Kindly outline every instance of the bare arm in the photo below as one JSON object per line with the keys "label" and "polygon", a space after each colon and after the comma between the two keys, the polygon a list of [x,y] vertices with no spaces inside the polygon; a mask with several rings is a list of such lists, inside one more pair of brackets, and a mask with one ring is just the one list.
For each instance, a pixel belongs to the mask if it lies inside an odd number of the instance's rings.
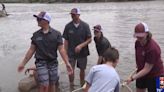
{"label": "bare arm", "polygon": [[125,85],[130,83],[131,81],[132,83],[132,76],[137,73],[137,68],[131,73],[130,74],[127,78],[123,83],[122,85]]}
{"label": "bare arm", "polygon": [[78,53],[82,50],[81,49],[88,45],[91,41],[91,37],[89,38],[84,42],[80,44],[77,46],[76,45],[75,52]]}
{"label": "bare arm", "polygon": [[27,64],[25,63],[29,63],[28,62],[31,58],[35,52],[36,48],[35,45],[31,44],[31,45],[26,54],[23,60],[19,65],[18,68],[18,72],[20,72],[25,68],[23,67]]}
{"label": "bare arm", "polygon": [[59,45],[61,46],[58,46],[58,49],[62,58],[63,59],[65,64],[67,65],[69,62],[68,61],[68,57],[66,53],[66,50],[65,50],[63,45]]}
{"label": "bare arm", "polygon": [[59,51],[61,56],[64,61],[66,65],[67,70],[69,74],[72,74],[73,72],[72,68],[68,60],[68,57],[63,45],[59,45],[58,48]]}
{"label": "bare arm", "polygon": [[153,64],[145,63],[145,65],[143,69],[137,73],[135,71],[132,75],[131,73],[131,76],[126,80],[127,84],[131,83],[132,81],[142,77],[149,73],[151,70],[153,66]]}
{"label": "bare arm", "polygon": [[84,91],[84,92],[88,92],[88,91],[90,87],[91,86],[87,83],[85,88]]}
{"label": "bare arm", "polygon": [[153,64],[145,63],[145,65],[143,69],[137,73],[131,76],[130,80],[129,78],[129,83],[134,80],[142,77],[149,73],[153,67]]}
{"label": "bare arm", "polygon": [[68,46],[68,40],[64,40],[64,47],[66,51],[67,54]]}
{"label": "bare arm", "polygon": [[137,73],[132,76],[132,80],[133,78],[134,80],[142,77],[149,73],[153,67],[153,64],[145,63],[145,65],[143,69]]}
{"label": "bare arm", "polygon": [[82,48],[86,46],[92,41],[91,37],[89,38],[84,42],[79,45],[82,47]]}

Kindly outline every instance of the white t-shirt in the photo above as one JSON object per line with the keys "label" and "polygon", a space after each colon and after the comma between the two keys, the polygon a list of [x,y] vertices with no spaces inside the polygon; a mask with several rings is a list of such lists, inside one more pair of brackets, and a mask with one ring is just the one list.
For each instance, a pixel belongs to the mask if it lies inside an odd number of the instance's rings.
{"label": "white t-shirt", "polygon": [[101,64],[103,65],[97,65],[91,68],[91,69],[89,73],[85,79],[87,83],[88,82],[91,86],[92,87],[90,87],[88,92],[119,92],[120,80],[119,76],[115,69],[111,66],[111,67],[105,64]]}
{"label": "white t-shirt", "polygon": [[73,23],[76,28],[79,28],[77,27],[81,24],[80,23],[76,24],[77,23]]}

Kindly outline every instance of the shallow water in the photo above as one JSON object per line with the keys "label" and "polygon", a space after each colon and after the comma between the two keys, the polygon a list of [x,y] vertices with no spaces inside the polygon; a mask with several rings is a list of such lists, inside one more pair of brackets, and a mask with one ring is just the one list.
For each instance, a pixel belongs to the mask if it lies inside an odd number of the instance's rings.
{"label": "shallow water", "polygon": [[[63,32],[64,27],[71,19],[69,12],[72,8],[77,7],[81,9],[81,19],[85,21],[90,24],[91,30],[94,25],[98,24],[102,25],[104,34],[109,40],[112,45],[113,46],[119,49],[120,53],[120,61],[118,65],[117,69],[120,75],[121,79],[125,79],[135,68],[134,49],[134,44],[135,38],[133,38],[133,34],[134,26],[138,23],[142,21],[146,22],[150,26],[150,30],[153,34],[153,38],[158,42],[161,48],[162,52],[162,58],[164,58],[163,54],[164,52],[164,35],[164,30],[163,32],[164,26],[164,1],[146,1],[142,2],[125,2],[113,3],[115,2],[107,3],[92,3],[70,4],[12,4],[6,4],[7,12],[12,15],[0,19],[0,59],[0,87],[2,90],[2,92],[18,92],[17,87],[18,81],[24,77],[24,75],[22,72],[21,74],[17,72],[17,66],[24,56],[30,44],[30,39],[33,33],[38,29],[36,21],[32,15],[37,13],[40,11],[46,11],[51,14],[53,19],[51,23],[51,26],[60,31]],[[61,84],[62,92],[66,92],[69,87],[67,75],[63,64],[60,64],[60,72],[61,76],[60,80]],[[89,45],[91,54],[88,59],[88,63],[87,72],[91,66],[95,65],[97,60],[97,54],[95,48],[93,40],[92,43]],[[79,71],[77,68],[75,84],[78,85],[74,87],[79,88],[79,79],[78,77]],[[27,67],[33,64],[34,60],[35,59],[31,59]],[[134,83],[132,83],[131,88],[134,89]],[[61,60],[59,56],[60,62]]]}

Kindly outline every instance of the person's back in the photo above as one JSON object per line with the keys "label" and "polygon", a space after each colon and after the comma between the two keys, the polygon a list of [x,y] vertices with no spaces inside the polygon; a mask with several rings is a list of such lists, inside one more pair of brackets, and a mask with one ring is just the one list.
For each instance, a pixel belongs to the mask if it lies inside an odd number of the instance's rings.
{"label": "person's back", "polygon": [[85,79],[86,83],[87,81],[86,89],[85,87],[84,92],[119,92],[119,89],[120,79],[115,69],[115,68],[117,65],[119,59],[119,55],[118,50],[112,47],[113,48],[109,48],[103,53],[102,58],[103,56],[103,62],[104,64],[93,66],[95,67],[92,67],[88,75]]}
{"label": "person's back", "polygon": [[88,82],[92,82],[92,86],[90,88],[88,92],[114,92],[116,86],[120,86],[119,85],[120,80],[118,75],[114,68],[112,67],[107,66],[109,65],[103,64],[102,65],[98,65],[94,66],[91,70],[92,74],[94,74],[94,76],[92,75],[87,77],[86,80],[88,80]]}

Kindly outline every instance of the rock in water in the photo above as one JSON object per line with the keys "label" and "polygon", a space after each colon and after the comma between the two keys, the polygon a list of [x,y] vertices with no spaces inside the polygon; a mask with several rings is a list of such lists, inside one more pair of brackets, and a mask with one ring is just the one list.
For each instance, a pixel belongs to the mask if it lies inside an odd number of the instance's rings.
{"label": "rock in water", "polygon": [[36,82],[34,78],[34,76],[29,76],[27,77],[26,77],[20,80],[19,85],[18,83],[18,87],[20,91],[21,92],[31,92],[29,91],[37,86]]}

